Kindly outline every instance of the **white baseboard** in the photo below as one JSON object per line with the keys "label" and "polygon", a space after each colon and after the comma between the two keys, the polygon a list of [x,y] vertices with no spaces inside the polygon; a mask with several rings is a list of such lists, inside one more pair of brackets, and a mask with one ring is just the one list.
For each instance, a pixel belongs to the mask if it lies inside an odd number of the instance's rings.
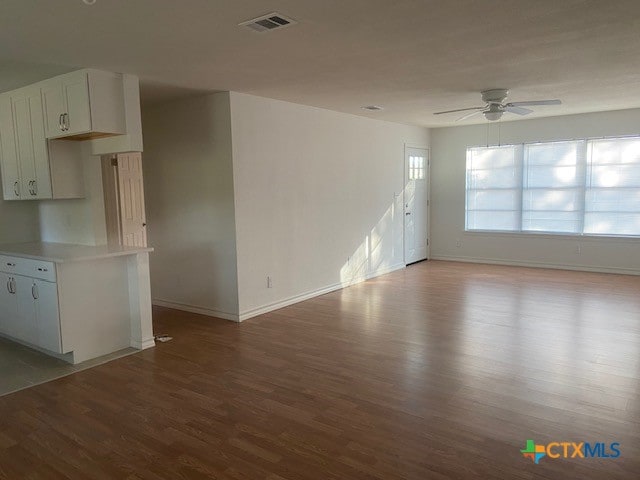
{"label": "white baseboard", "polygon": [[379,269],[374,272],[354,278],[346,282],[340,282],[317,289],[293,296],[249,310],[240,313],[239,318],[242,321],[297,303],[338,290],[372,278],[380,276],[406,267],[404,264],[397,264],[390,267]]}
{"label": "white baseboard", "polygon": [[155,305],[198,314],[239,322],[297,303],[344,288],[406,267],[404,264],[397,264],[392,266],[379,269],[371,273],[353,278],[346,282],[337,283],[290,297],[243,312],[238,315],[214,310],[202,307],[190,305],[159,299],[153,299],[152,303]]}
{"label": "white baseboard", "polygon": [[640,270],[629,268],[621,268],[599,267],[581,265],[551,264],[539,262],[529,262],[479,257],[463,257],[443,255],[435,255],[430,258],[436,260],[462,262],[470,263],[487,264],[541,268],[564,270],[580,271],[602,273],[609,273],[631,275],[640,275]]}
{"label": "white baseboard", "polygon": [[197,306],[190,305],[159,299],[153,299],[151,304],[158,306],[165,307],[188,312],[219,318],[236,322],[240,321],[238,315]]}
{"label": "white baseboard", "polygon": [[130,346],[139,350],[142,350],[153,347],[155,346],[155,342],[154,338],[149,338],[151,339],[146,339],[142,341],[132,340]]}

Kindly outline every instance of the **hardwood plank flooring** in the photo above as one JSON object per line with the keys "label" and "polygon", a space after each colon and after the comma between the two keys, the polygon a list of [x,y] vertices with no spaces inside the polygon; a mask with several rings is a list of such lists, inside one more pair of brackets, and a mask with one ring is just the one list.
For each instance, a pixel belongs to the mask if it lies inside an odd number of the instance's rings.
{"label": "hardwood plank flooring", "polygon": [[[0,479],[248,479],[289,480],[374,479],[640,479],[640,277],[429,261],[238,324],[167,309],[155,308],[155,331],[173,336],[172,342],[61,379],[0,398]],[[620,442],[620,458],[542,458],[538,465],[520,455],[527,439],[543,442]]]}

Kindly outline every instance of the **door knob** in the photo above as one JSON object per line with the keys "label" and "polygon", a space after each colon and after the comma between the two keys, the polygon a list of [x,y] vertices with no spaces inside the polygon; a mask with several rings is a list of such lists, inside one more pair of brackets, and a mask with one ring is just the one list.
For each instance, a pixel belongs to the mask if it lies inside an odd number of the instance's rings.
{"label": "door knob", "polygon": [[406,212],[405,215],[411,215],[411,213],[410,212]]}

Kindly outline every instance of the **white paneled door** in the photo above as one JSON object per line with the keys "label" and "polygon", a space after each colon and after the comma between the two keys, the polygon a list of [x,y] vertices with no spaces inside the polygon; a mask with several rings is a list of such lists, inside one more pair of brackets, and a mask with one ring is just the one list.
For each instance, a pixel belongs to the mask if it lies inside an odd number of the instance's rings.
{"label": "white paneled door", "polygon": [[429,165],[428,149],[405,147],[404,187],[404,262],[408,264],[427,259],[428,255],[428,240],[429,224],[428,207]]}
{"label": "white paneled door", "polygon": [[120,214],[122,241],[122,245],[129,246],[145,247],[147,245],[143,179],[141,154],[137,152],[125,154],[117,154],[117,161]]}

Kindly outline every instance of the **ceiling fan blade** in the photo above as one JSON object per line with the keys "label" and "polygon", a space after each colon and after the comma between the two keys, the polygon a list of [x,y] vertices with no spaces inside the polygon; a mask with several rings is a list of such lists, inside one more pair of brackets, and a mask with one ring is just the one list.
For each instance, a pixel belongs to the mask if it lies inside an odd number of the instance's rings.
{"label": "ceiling fan blade", "polygon": [[479,114],[484,113],[484,107],[482,110],[478,110],[474,112],[469,113],[455,120],[457,122],[464,120],[465,120]]}
{"label": "ceiling fan blade", "polygon": [[549,105],[560,105],[562,102],[559,100],[555,99],[553,100],[537,100],[533,101],[513,102],[509,102],[504,106],[526,106]]}
{"label": "ceiling fan blade", "polygon": [[512,105],[511,104],[507,104],[504,108],[505,111],[519,115],[527,115],[533,112],[534,111],[530,109]]}
{"label": "ceiling fan blade", "polygon": [[480,106],[482,107],[474,107],[459,109],[451,110],[447,111],[435,112],[434,115],[438,115],[450,113],[472,110],[481,110],[487,107],[483,106]]}

